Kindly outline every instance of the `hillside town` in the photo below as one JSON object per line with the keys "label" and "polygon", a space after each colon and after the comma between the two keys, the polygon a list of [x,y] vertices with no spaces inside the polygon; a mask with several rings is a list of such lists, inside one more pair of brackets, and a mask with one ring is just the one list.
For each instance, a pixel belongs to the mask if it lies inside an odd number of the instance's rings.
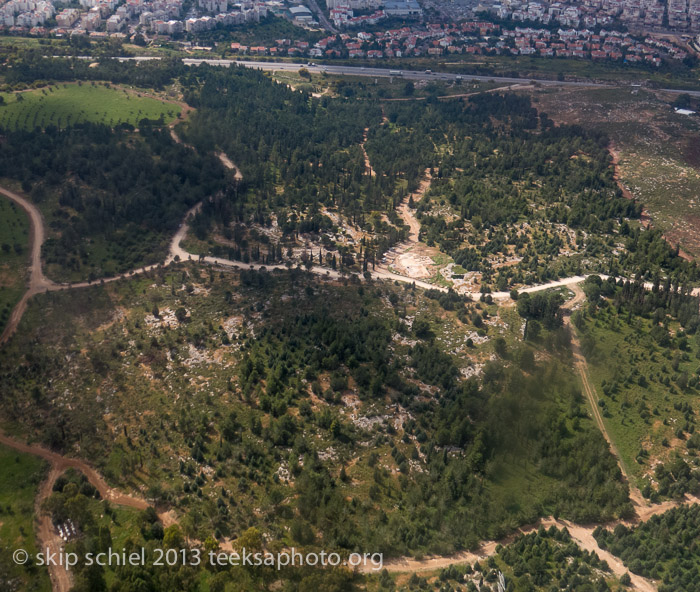
{"label": "hillside town", "polygon": [[326,37],[313,44],[281,38],[273,46],[248,46],[238,43],[231,43],[232,52],[242,55],[263,55],[320,58],[361,58],[378,59],[464,54],[487,55],[534,55],[551,58],[562,57],[650,64],[658,67],[664,59],[683,60],[689,53],[667,41],[648,37],[640,39],[614,31],[602,30],[597,35],[589,30],[561,29],[554,31],[521,27],[503,31],[499,26],[487,22],[474,21],[456,25],[431,24],[370,33],[361,31],[352,35],[347,33]]}
{"label": "hillside town", "polygon": [[608,27],[618,22],[633,30],[653,30],[665,28],[676,31],[700,32],[700,0],[669,0],[665,2],[658,0],[585,0],[581,2],[525,2],[518,0],[497,0],[487,8],[499,18],[542,23],[546,25],[554,23],[571,28],[604,26]]}
{"label": "hillside town", "polygon": [[[282,39],[263,45],[230,44],[229,52],[242,55],[284,56],[306,58],[353,58],[384,59],[459,54],[537,56],[548,58],[574,58],[627,63],[642,63],[659,67],[663,60],[684,60],[691,53],[690,46],[645,33],[644,26],[675,26],[681,30],[697,30],[700,0],[669,0],[668,5],[651,0],[586,0],[575,5],[569,4],[502,0],[489,6],[479,5],[472,10],[484,18],[443,23],[424,23],[426,16],[418,0],[328,0],[326,6],[330,22],[307,6],[286,4],[283,0],[199,0],[187,9],[181,0],[79,0],[80,8],[66,7],[48,0],[8,0],[0,9],[0,22],[9,33],[37,35],[108,37],[132,37],[139,34],[146,42],[160,38],[184,40],[213,29],[225,29],[259,22],[271,15],[282,16],[302,27],[319,30],[317,16],[337,27],[328,31],[329,35],[315,42],[295,39]],[[629,32],[620,32],[619,23],[629,25]],[[389,18],[387,31],[377,24]],[[395,22],[403,22],[404,26],[389,28]]]}
{"label": "hillside town", "polygon": [[255,2],[248,0],[233,2],[226,0],[198,0],[196,6],[183,16],[183,0],[127,0],[123,3],[116,0],[79,0],[80,8],[60,8],[61,4],[46,0],[9,0],[0,9],[0,22],[11,33],[28,33],[32,35],[44,35],[50,33],[60,36],[79,34],[88,34],[93,37],[110,35],[125,36],[141,32],[152,35],[176,36],[185,33],[196,33],[220,26],[227,27],[260,21],[268,15],[268,5],[279,5],[279,2]]}

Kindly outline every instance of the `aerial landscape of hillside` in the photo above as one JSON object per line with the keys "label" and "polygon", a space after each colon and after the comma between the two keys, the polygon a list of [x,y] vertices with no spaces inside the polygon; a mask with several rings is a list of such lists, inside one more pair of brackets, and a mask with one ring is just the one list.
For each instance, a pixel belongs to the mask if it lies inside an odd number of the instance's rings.
{"label": "aerial landscape of hillside", "polygon": [[700,591],[700,251],[700,3],[688,2],[473,2],[343,0],[298,2],[9,0],[0,9],[0,592],[378,592]]}

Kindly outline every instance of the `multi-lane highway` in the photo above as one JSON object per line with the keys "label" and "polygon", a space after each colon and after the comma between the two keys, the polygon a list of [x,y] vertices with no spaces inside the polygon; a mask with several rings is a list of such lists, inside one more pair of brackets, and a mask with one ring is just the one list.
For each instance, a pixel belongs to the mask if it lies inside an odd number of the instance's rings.
{"label": "multi-lane highway", "polygon": [[[429,70],[390,69],[377,67],[354,66],[308,63],[304,64],[285,62],[269,62],[215,59],[195,59],[186,58],[182,61],[188,65],[198,65],[205,62],[210,65],[227,67],[232,64],[269,71],[297,71],[302,67],[314,72],[325,72],[331,75],[364,76],[369,77],[397,77],[412,80],[424,80],[447,81],[472,80],[501,82],[514,84],[525,83],[535,79],[523,78],[490,76],[436,72]],[[544,85],[575,86],[590,86],[589,82],[542,80],[536,81]]]}
{"label": "multi-lane highway", "polygon": [[[228,67],[235,65],[269,71],[297,71],[303,67],[313,72],[325,72],[331,75],[372,77],[386,77],[403,78],[414,81],[421,80],[450,81],[466,80],[489,81],[510,84],[526,83],[533,81],[545,86],[582,87],[592,87],[611,88],[617,86],[631,86],[628,82],[617,84],[586,81],[562,81],[536,78],[530,77],[526,78],[434,72],[430,70],[390,69],[386,68],[308,63],[278,62],[205,58],[183,58],[183,63],[196,66],[206,64],[213,66]],[[663,88],[658,90],[678,94],[686,93],[692,96],[700,97],[700,91]],[[138,57],[117,57],[118,61],[137,61],[160,60],[160,57],[142,56]],[[94,59],[86,57],[83,59]]]}

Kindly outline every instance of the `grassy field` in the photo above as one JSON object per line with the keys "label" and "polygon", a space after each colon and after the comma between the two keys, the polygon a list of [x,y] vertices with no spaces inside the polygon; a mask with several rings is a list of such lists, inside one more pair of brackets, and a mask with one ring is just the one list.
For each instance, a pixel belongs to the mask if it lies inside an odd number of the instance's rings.
{"label": "grassy field", "polygon": [[[678,438],[677,431],[686,424],[685,412],[679,408],[686,403],[696,410],[699,398],[697,389],[690,387],[683,389],[678,385],[680,375],[692,376],[696,372],[699,347],[695,339],[689,339],[687,350],[675,350],[659,346],[649,334],[652,325],[650,320],[634,316],[630,322],[612,308],[608,307],[586,322],[582,338],[582,343],[587,359],[592,382],[600,399],[604,420],[629,472],[642,483],[641,479],[650,474],[656,462],[667,462],[674,450],[686,455],[685,436]],[[680,328],[672,323],[669,328],[673,333]],[[639,458],[641,449],[646,451],[646,458]]]}
{"label": "grassy field", "polygon": [[24,286],[25,265],[28,257],[28,244],[29,222],[24,212],[17,206],[4,197],[0,197],[0,334],[3,329],[15,304],[21,296]]}
{"label": "grassy field", "polygon": [[[12,581],[12,586],[3,589],[39,592],[52,590],[46,569],[28,566],[18,568],[12,560],[11,554],[14,550],[22,548],[32,554],[37,552],[33,529],[34,499],[45,471],[45,464],[34,456],[20,454],[0,445],[0,587]],[[20,587],[12,587],[17,583]]]}
{"label": "grassy field", "polygon": [[180,112],[178,106],[150,97],[140,96],[129,91],[95,83],[89,84],[63,84],[33,91],[0,94],[4,100],[4,105],[0,107],[0,126],[12,129],[30,129],[52,125],[61,127],[86,121],[105,124],[113,126],[123,122],[136,125],[143,119],[157,120],[162,117],[166,121],[172,121]]}
{"label": "grassy field", "polygon": [[670,104],[677,96],[643,90],[633,94],[629,89],[560,89],[554,90],[540,89],[533,94],[533,103],[557,122],[592,126],[606,133],[619,160],[619,176],[622,183],[644,207],[654,226],[661,228],[672,244],[680,244],[681,248],[692,256],[700,255],[700,204],[696,198],[700,189],[700,175],[697,140],[700,124],[696,118],[675,113]]}

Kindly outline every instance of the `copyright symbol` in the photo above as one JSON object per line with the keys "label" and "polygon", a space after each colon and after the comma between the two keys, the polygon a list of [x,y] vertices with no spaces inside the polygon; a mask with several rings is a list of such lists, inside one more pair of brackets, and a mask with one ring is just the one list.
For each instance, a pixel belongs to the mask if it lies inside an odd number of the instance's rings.
{"label": "copyright symbol", "polygon": [[20,565],[24,565],[29,560],[29,555],[27,551],[23,549],[16,549],[13,554],[13,560],[16,564]]}

